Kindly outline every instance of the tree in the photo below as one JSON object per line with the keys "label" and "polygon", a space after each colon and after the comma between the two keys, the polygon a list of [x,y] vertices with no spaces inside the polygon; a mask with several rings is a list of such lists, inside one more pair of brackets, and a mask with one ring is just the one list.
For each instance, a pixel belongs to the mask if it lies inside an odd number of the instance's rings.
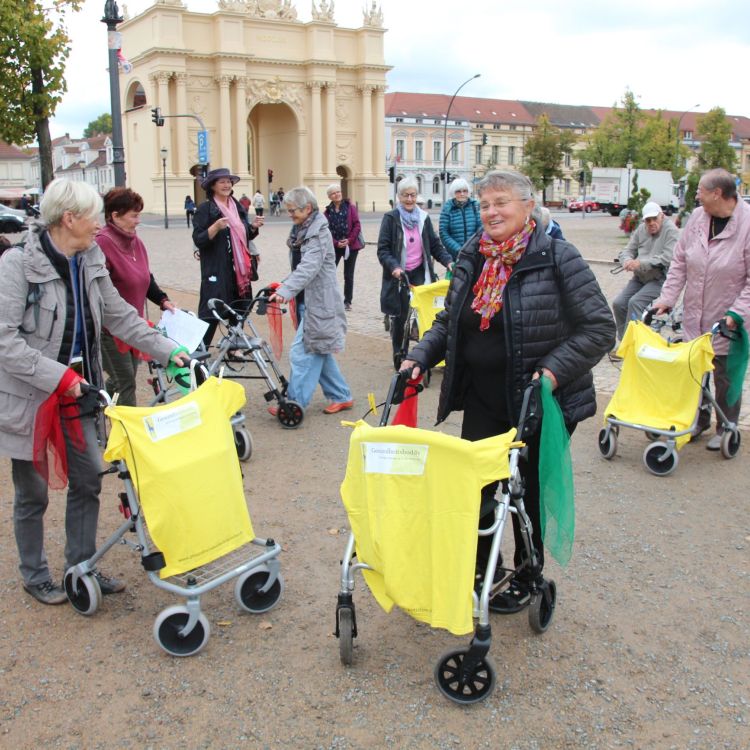
{"label": "tree", "polygon": [[10,143],[28,144],[36,137],[39,148],[42,188],[46,187],[53,178],[52,154],[49,121],[66,90],[64,71],[71,43],[64,25],[68,14],[79,10],[83,0],[0,0],[0,56],[5,62],[0,68],[0,137]]}
{"label": "tree", "polygon": [[83,132],[83,138],[90,138],[99,134],[112,134],[112,118],[110,113],[105,112],[89,123]]}
{"label": "tree", "polygon": [[641,111],[633,92],[626,88],[619,108],[616,103],[613,109],[591,135],[583,155],[585,160],[598,167],[622,167],[629,161],[637,164],[641,142],[640,133],[645,116]]}
{"label": "tree", "polygon": [[736,169],[736,153],[730,144],[732,137],[732,127],[726,116],[725,109],[716,106],[705,115],[699,118],[696,130],[701,144],[697,162],[698,169],[702,172],[714,168],[722,168],[733,174]]}
{"label": "tree", "polygon": [[562,161],[564,156],[571,153],[573,146],[577,139],[572,132],[558,128],[551,124],[547,115],[543,113],[538,119],[534,133],[527,140],[524,147],[524,163],[521,169],[531,180],[537,189],[543,189],[543,199],[546,203],[546,189],[554,180],[563,178]]}

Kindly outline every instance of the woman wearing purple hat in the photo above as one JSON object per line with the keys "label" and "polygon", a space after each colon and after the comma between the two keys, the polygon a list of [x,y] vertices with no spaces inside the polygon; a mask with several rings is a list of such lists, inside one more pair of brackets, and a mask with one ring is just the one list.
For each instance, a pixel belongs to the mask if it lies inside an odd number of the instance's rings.
{"label": "woman wearing purple hat", "polygon": [[233,186],[239,181],[239,177],[230,173],[228,168],[218,168],[210,171],[201,183],[207,194],[207,200],[198,207],[193,220],[193,241],[200,254],[201,274],[200,298],[198,315],[210,325],[203,339],[206,346],[210,345],[218,322],[208,308],[208,301],[212,298],[218,298],[231,305],[239,301],[252,298],[251,279],[252,271],[251,254],[259,261],[259,255],[252,241],[257,236],[264,221],[262,217],[256,216],[250,223],[247,211],[233,196]]}

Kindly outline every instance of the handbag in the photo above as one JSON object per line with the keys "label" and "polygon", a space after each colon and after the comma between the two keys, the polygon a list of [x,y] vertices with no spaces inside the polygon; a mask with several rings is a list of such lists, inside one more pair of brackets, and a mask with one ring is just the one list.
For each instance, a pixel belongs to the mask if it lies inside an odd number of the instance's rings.
{"label": "handbag", "polygon": [[357,242],[358,248],[356,249],[361,249],[365,247],[366,241],[365,243],[365,238],[362,230],[360,228],[360,231],[357,237]]}

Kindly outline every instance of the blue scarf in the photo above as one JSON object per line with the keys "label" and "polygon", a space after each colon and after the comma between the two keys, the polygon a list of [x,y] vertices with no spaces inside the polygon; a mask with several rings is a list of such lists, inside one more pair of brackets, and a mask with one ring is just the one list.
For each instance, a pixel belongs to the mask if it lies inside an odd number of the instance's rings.
{"label": "blue scarf", "polygon": [[418,207],[416,207],[410,212],[405,210],[401,203],[397,206],[402,224],[406,230],[410,230],[418,228],[420,219],[420,212]]}

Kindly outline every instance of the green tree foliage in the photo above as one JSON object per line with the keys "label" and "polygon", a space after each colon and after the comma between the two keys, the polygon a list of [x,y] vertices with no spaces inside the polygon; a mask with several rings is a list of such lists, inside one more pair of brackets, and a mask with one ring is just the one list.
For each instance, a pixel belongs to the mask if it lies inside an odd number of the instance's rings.
{"label": "green tree foliage", "polygon": [[736,169],[736,150],[729,145],[732,134],[731,124],[727,119],[725,109],[716,106],[705,115],[699,118],[696,130],[698,137],[701,141],[701,146],[698,154],[697,165],[700,172],[715,168],[723,168],[733,174]]}
{"label": "green tree foliage", "polygon": [[64,24],[69,13],[79,10],[83,0],[0,0],[0,58],[5,62],[0,68],[0,137],[8,142],[26,145],[36,137],[39,149],[43,189],[53,178],[53,172],[49,121],[66,90],[64,75],[66,60],[69,54],[70,41]]}
{"label": "green tree foliage", "polygon": [[111,114],[105,112],[89,123],[83,132],[83,138],[89,138],[99,134],[112,134],[112,119]]}
{"label": "green tree foliage", "polygon": [[547,115],[543,114],[538,118],[534,133],[527,140],[524,147],[524,163],[521,169],[531,180],[535,187],[542,190],[546,202],[546,189],[554,180],[563,178],[562,164],[563,158],[566,154],[570,154],[577,139],[574,133],[558,128],[551,124]]}

